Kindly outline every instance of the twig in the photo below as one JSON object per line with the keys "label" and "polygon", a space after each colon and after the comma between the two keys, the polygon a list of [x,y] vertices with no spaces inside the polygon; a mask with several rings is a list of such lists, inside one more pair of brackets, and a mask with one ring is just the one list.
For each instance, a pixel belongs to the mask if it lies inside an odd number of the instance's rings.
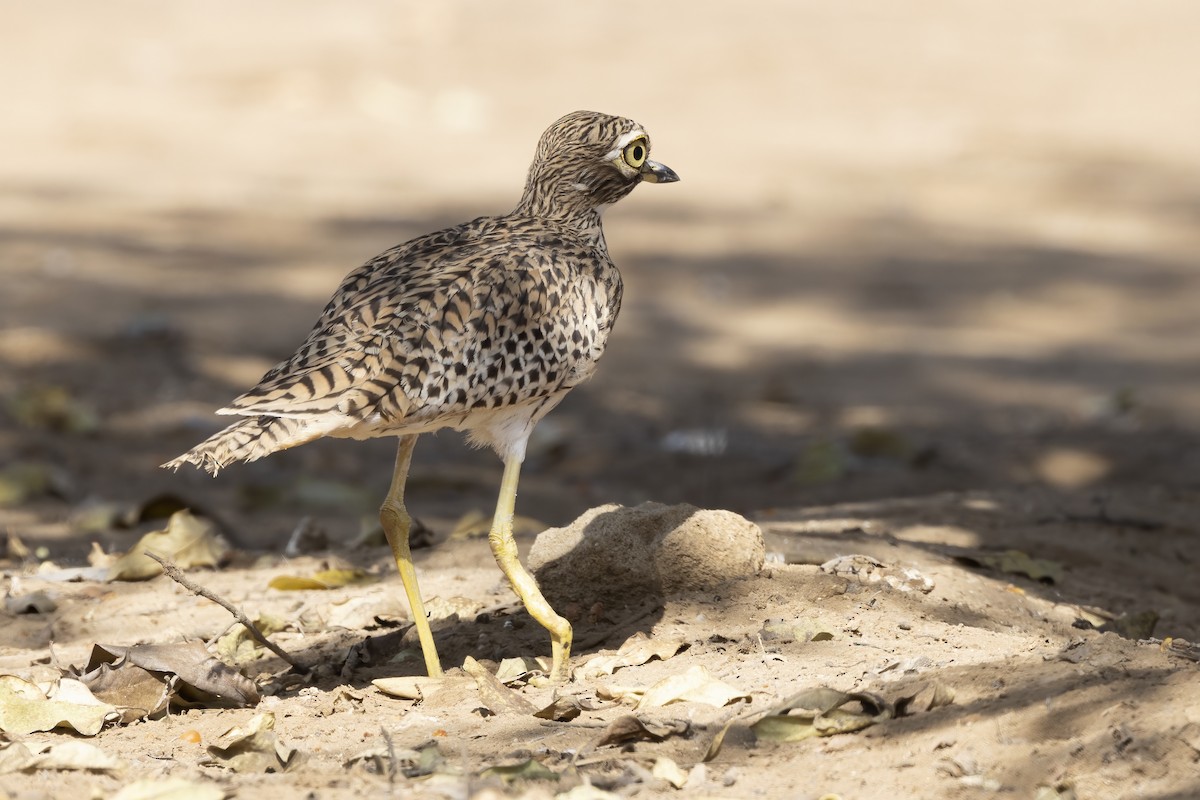
{"label": "twig", "polygon": [[186,577],[176,565],[168,559],[146,550],[145,554],[162,566],[165,575],[191,592],[218,604],[229,612],[240,623],[245,626],[252,636],[277,656],[296,669],[304,669],[295,659],[268,639],[244,613],[230,602]]}

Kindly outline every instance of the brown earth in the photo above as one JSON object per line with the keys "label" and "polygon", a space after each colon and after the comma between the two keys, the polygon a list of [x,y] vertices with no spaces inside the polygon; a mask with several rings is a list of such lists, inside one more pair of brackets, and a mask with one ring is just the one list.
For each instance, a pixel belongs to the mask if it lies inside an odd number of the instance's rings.
{"label": "brown earth", "polygon": [[[50,581],[37,564],[83,565],[91,541],[124,550],[155,522],[128,529],[88,523],[103,503],[134,506],[168,492],[213,515],[239,550],[229,567],[192,576],[255,614],[325,619],[338,601],[401,596],[385,549],[350,547],[388,485],[392,443],[321,442],[210,478],[155,468],[219,426],[212,413],[297,345],[342,274],[389,244],[514,203],[537,134],[560,113],[587,106],[643,121],[680,184],[641,188],[607,215],[608,245],[626,277],[626,307],[599,373],[541,425],[521,485],[522,544],[600,504],[654,501],[735,510],[763,526],[769,558],[763,573],[714,592],[653,595],[577,610],[578,661],[614,650],[638,632],[691,645],[671,658],[572,683],[568,692],[648,685],[699,664],[752,698],[720,709],[689,702],[646,713],[691,727],[658,743],[597,747],[603,728],[630,707],[604,703],[568,723],[477,711],[485,703],[466,677],[419,704],[378,694],[371,679],[421,672],[410,646],[384,635],[371,663],[341,668],[354,644],[387,630],[304,629],[275,636],[287,651],[327,665],[297,682],[264,681],[279,736],[307,758],[286,774],[250,776],[200,764],[207,745],[257,711],[202,709],[106,730],[90,741],[127,763],[118,773],[0,774],[0,791],[20,797],[108,796],[135,779],[182,774],[249,798],[274,789],[298,796],[552,794],[585,779],[626,796],[675,792],[647,771],[660,755],[695,773],[687,797],[919,797],[1052,796],[1180,798],[1200,796],[1200,699],[1189,640],[1196,641],[1200,441],[1200,95],[1190,89],[1200,8],[1187,2],[919,3],[705,5],[692,3],[359,5],[46,3],[9,7],[0,64],[5,128],[0,168],[0,525],[33,551],[6,554],[6,593],[48,590],[56,612],[0,616],[0,671],[46,679],[49,659],[82,665],[92,645],[212,639],[230,624],[226,612],[161,578],[140,584]],[[418,445],[408,499],[436,542],[417,556],[445,665],[549,652],[545,636],[514,603],[465,513],[488,513],[500,478],[497,460],[446,433]],[[786,744],[754,742],[744,723],[806,686],[873,691],[892,701],[940,682],[955,701],[847,734]],[[385,738],[403,750],[435,741],[445,762],[433,778],[388,778],[346,760]],[[381,574],[383,584],[295,594],[267,589],[271,576],[308,573],[336,561]],[[929,593],[820,570],[832,557],[870,555],[893,577],[909,568],[933,582]],[[977,566],[979,555],[1013,549],[1062,567],[1051,584]],[[1082,629],[1078,619],[1156,612],[1155,640]],[[481,771],[533,756],[561,778],[499,786]],[[332,542],[329,552],[285,559],[283,544],[305,516]],[[775,635],[779,621],[833,637],[804,643]],[[738,719],[713,761],[701,762],[717,732]],[[278,675],[285,665],[269,657],[249,673]],[[540,707],[551,690],[527,685],[519,691]],[[56,733],[25,736],[32,744],[67,740]]]}

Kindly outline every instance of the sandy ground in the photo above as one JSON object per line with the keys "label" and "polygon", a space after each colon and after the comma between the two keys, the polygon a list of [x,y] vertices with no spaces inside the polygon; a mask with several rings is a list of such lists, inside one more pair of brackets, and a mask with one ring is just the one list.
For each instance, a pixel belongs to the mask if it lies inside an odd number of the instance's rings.
{"label": "sandy ground", "polygon": [[[661,741],[599,747],[604,727],[631,707],[598,700],[570,723],[477,710],[486,705],[468,678],[419,704],[378,694],[371,679],[421,672],[408,643],[385,637],[371,663],[343,664],[361,639],[407,628],[360,629],[314,628],[277,634],[286,650],[333,666],[287,683],[276,659],[255,662],[280,738],[306,755],[286,774],[247,775],[200,764],[208,744],[256,710],[203,709],[103,731],[91,741],[126,763],[114,774],[39,772],[0,775],[2,790],[17,797],[108,796],[135,779],[182,774],[245,798],[273,790],[324,797],[554,793],[586,781],[626,796],[677,792],[648,772],[662,755],[693,771],[688,797],[924,797],[1049,796],[1179,798],[1200,795],[1196,668],[1185,640],[1197,641],[1195,569],[1200,488],[1200,272],[1200,95],[1190,90],[1200,12],[1193,3],[930,3],[762,3],[747,9],[693,3],[361,5],[85,3],[26,4],[7,9],[0,70],[5,116],[0,175],[0,526],[34,551],[6,553],[4,592],[51,591],[56,612],[0,616],[0,671],[46,679],[51,642],[59,664],[83,664],[92,645],[211,639],[229,626],[227,613],[162,579],[140,584],[63,583],[35,577],[38,560],[80,566],[92,541],[120,551],[156,525],[89,526],[100,503],[134,506],[167,492],[212,515],[237,549],[228,567],[193,575],[252,612],[324,620],[339,601],[401,594],[385,550],[348,544],[370,520],[390,477],[391,443],[321,442],[210,478],[155,469],[220,425],[212,413],[297,345],[342,274],[394,242],[514,203],[537,134],[559,114],[584,106],[641,120],[680,184],[642,188],[606,216],[609,247],[626,277],[626,306],[600,372],[541,425],[521,485],[522,542],[599,504],[653,501],[735,510],[762,525],[770,558],[762,574],[713,591],[645,596],[580,612],[578,662],[614,651],[638,632],[690,645],[671,658],[575,681],[564,691],[592,699],[605,685],[644,686],[699,665],[752,697],[721,709],[690,702],[646,713],[688,728]],[[462,517],[491,509],[500,471],[495,459],[447,433],[420,442],[408,496],[436,543],[417,555],[445,665],[549,651]],[[838,736],[785,744],[753,740],[746,721],[807,686],[874,691],[891,701],[938,683],[953,691],[954,703]],[[345,761],[385,738],[402,750],[435,742],[444,761],[432,778],[388,777]],[[267,589],[271,576],[309,573],[330,562],[357,564],[383,583],[299,594]],[[931,580],[928,593],[821,570],[820,563],[855,553]],[[978,556],[1012,548],[1062,567],[1051,584],[979,567]],[[1151,640],[1086,629],[1078,621],[1151,611],[1160,618]],[[534,757],[560,778],[503,785],[482,770]],[[329,551],[285,559],[282,545],[304,517],[328,536]],[[771,638],[776,619],[833,634],[823,642]],[[725,746],[705,763],[712,739],[733,719]],[[551,690],[528,685],[517,690],[540,707]]]}

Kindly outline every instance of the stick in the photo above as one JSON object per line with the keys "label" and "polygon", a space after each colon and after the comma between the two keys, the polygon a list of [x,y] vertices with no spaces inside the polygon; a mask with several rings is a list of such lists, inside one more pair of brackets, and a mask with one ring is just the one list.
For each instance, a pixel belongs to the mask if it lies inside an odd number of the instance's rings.
{"label": "stick", "polygon": [[247,616],[230,602],[204,587],[188,579],[177,566],[168,559],[146,550],[145,554],[162,566],[165,575],[191,592],[218,604],[229,612],[240,623],[245,626],[253,637],[277,656],[296,669],[305,669],[286,652],[267,639]]}

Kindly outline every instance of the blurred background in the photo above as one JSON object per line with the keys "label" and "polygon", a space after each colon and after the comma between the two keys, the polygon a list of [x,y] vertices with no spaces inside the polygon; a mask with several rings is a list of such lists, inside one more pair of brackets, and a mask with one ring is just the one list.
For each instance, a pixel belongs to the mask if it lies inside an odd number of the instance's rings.
{"label": "blurred background", "polygon": [[[223,518],[243,544],[276,544],[309,514],[337,536],[353,536],[378,505],[390,476],[393,442],[321,442],[210,477],[156,469],[222,425],[212,413],[295,349],[344,273],[395,242],[515,204],[537,136],[557,116],[580,107],[631,116],[651,132],[655,156],[683,176],[677,185],[641,188],[605,217],[610,251],[626,277],[626,305],[601,370],[538,428],[517,511],[555,526],[602,502],[683,501],[747,512],[971,488],[1097,494],[1119,487],[1195,497],[1200,484],[1200,99],[1197,3],[1017,2],[505,3],[134,2],[9,4],[0,41],[0,527],[60,553],[83,554],[87,537],[150,498],[170,492]],[[500,462],[445,432],[417,446],[409,505],[440,537],[494,502]]]}

